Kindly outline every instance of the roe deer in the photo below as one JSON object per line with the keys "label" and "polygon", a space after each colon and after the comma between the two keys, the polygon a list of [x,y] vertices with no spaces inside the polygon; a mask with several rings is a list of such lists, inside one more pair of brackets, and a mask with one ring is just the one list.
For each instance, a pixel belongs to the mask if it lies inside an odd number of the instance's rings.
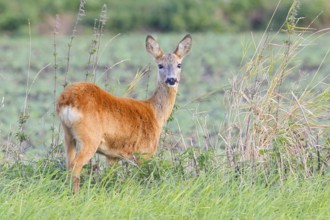
{"label": "roe deer", "polygon": [[[188,34],[182,39],[173,53],[164,53],[157,42],[152,36],[148,35],[146,39],[146,49],[155,59],[158,66],[158,83],[155,91],[149,99],[143,101],[130,98],[117,97],[112,95],[99,87],[94,83],[84,82],[73,83],[67,87],[59,97],[57,101],[57,110],[64,132],[64,137],[67,165],[67,169],[72,171],[73,185],[73,191],[78,193],[80,185],[80,174],[83,167],[93,156],[96,153],[104,154],[108,162],[116,161],[121,158],[131,158],[136,153],[153,155],[156,151],[162,127],[169,117],[174,106],[180,77],[182,59],[190,50],[192,43],[192,37]],[[75,153],[77,147],[80,151]]]}

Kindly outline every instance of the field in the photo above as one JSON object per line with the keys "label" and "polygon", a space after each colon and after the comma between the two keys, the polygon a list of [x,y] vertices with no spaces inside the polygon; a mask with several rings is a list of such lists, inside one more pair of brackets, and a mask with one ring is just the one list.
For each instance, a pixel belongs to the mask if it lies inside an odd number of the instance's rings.
{"label": "field", "polygon": [[[65,167],[61,132],[58,132],[58,121],[54,114],[54,100],[63,89],[66,73],[69,82],[91,80],[95,69],[97,84],[117,95],[144,99],[152,93],[156,80],[156,69],[152,59],[145,50],[145,34],[106,35],[101,38],[97,61],[89,62],[93,36],[77,35],[73,40],[68,61],[68,45],[71,37],[58,35],[54,41],[53,36],[22,38],[0,38],[0,46],[2,53],[0,68],[0,140],[2,151],[0,159],[1,172],[0,179],[0,219],[107,219],[267,219],[327,219],[330,215],[329,203],[330,197],[328,162],[329,156],[329,112],[330,94],[329,83],[330,59],[328,55],[330,44],[328,34],[284,34],[268,33],[217,34],[211,33],[193,34],[193,49],[184,62],[181,82],[175,110],[162,135],[160,149],[154,159],[139,166],[126,162],[106,168],[101,157],[94,158],[92,163],[85,168],[81,193],[72,195]],[[176,34],[155,34],[165,51],[172,51],[183,35]],[[261,121],[260,113],[253,115],[255,122],[262,125],[262,133],[250,118],[251,106],[258,106],[269,111],[262,116],[268,118]],[[129,85],[140,72],[146,72],[131,91]],[[267,144],[258,146],[250,137],[259,138],[260,142],[271,136]],[[261,91],[254,97],[247,91],[258,87]],[[264,133],[274,126],[274,121],[281,125],[274,132]],[[241,101],[237,94],[250,96]],[[276,87],[273,97],[270,89],[275,83]],[[282,74],[279,81],[274,80],[278,73]],[[260,81],[260,86],[249,87]],[[266,117],[275,118],[276,113],[281,115],[274,120]],[[251,76],[245,77],[247,71],[251,71]],[[278,106],[271,103],[277,99]]]}
{"label": "field", "polygon": [[[187,136],[195,136],[201,132],[200,126],[207,123],[210,135],[219,132],[224,119],[224,89],[228,87],[232,79],[241,75],[242,69],[251,59],[262,33],[249,33],[237,35],[227,34],[210,34],[194,34],[191,54],[185,59],[176,110],[174,114],[175,121],[168,124],[173,131],[179,129]],[[54,96],[54,49],[52,36],[46,37],[37,37],[31,36],[31,45],[28,38],[4,38],[0,39],[3,54],[1,68],[1,84],[0,93],[3,100],[0,119],[1,140],[17,129],[19,114],[23,111],[27,89],[28,93],[27,107],[29,114],[29,119],[25,125],[25,131],[29,137],[29,146],[39,148],[36,153],[40,153],[48,146],[53,114]],[[152,94],[156,81],[156,69],[151,56],[145,50],[145,35],[138,34],[122,35],[112,39],[115,36],[103,36],[96,74],[96,82],[114,94],[120,96],[125,96],[129,84],[138,72],[147,70],[145,75],[136,85],[130,96],[136,98],[143,99]],[[309,45],[289,64],[296,67],[293,73],[289,75],[287,80],[283,85],[288,88],[294,88],[299,81],[299,89],[304,88],[318,70],[322,60],[325,59],[314,81],[319,82],[329,71],[329,57],[325,57],[330,43],[326,36],[322,36]],[[89,54],[92,36],[77,36],[73,43],[70,60],[70,67],[68,75],[69,82],[84,81],[90,68],[88,64]],[[63,90],[64,76],[66,68],[69,37],[58,36],[56,44],[58,72],[56,90],[56,96]],[[182,35],[159,34],[158,39],[165,50],[173,50]],[[274,42],[280,45],[286,41],[286,35],[279,35]]]}

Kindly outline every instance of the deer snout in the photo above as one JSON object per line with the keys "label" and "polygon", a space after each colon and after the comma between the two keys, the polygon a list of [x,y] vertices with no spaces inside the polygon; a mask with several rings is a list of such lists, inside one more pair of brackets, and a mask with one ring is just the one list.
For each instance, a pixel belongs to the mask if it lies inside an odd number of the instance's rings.
{"label": "deer snout", "polygon": [[167,84],[171,86],[174,86],[176,82],[177,83],[178,82],[177,78],[167,78],[165,82]]}

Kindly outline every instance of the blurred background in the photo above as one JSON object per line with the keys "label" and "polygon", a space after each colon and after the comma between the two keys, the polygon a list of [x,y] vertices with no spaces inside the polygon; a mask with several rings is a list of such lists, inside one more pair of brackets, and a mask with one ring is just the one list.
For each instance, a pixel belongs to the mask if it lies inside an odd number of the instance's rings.
{"label": "blurred background", "polygon": [[[107,23],[105,27],[107,32],[133,32],[142,31],[173,32],[177,31],[196,32],[237,32],[253,30],[254,31],[260,31],[265,29],[278,3],[280,2],[279,7],[272,23],[271,29],[277,30],[283,23],[293,0],[272,1],[268,0],[158,0],[148,1],[150,0],[99,0],[97,1],[86,1],[84,18],[80,25],[93,27],[96,18],[99,18],[103,5],[107,5]],[[27,24],[29,19],[34,33],[45,34],[52,33],[56,15],[59,15],[61,27],[60,31],[67,34],[71,32],[77,13],[79,6],[79,0],[23,0],[0,0],[0,30],[2,34],[27,34]],[[330,0],[300,0],[301,7],[298,12],[298,17],[303,17],[298,23],[303,26],[309,25],[316,17],[318,17],[311,25],[315,28],[322,28],[330,25]],[[81,29],[85,31],[89,29]]]}

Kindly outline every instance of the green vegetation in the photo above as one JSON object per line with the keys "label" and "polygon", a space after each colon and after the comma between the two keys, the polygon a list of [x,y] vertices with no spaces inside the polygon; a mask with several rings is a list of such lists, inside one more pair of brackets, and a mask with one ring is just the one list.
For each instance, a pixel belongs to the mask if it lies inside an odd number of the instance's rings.
{"label": "green vegetation", "polygon": [[[146,176],[142,169],[131,167],[126,171],[119,167],[113,167],[107,170],[97,181],[87,176],[79,194],[74,196],[70,192],[69,181],[65,182],[65,174],[63,170],[55,169],[54,165],[37,164],[33,167],[20,165],[9,168],[2,168],[0,172],[0,219],[110,219],[208,219],[327,219],[330,214],[329,205],[330,181],[329,176],[315,177],[304,179],[299,179],[290,176],[286,181],[280,182],[274,177],[267,177],[263,175],[240,178],[231,173],[226,173],[220,169],[212,170],[193,178],[186,177],[182,178],[175,177],[174,167],[168,167],[160,171],[155,170],[155,162],[152,167],[153,171]],[[161,174],[157,179],[156,174]]]}
{"label": "green vegetation", "polygon": [[[65,84],[75,81],[93,81],[116,95],[123,96],[127,94],[132,97],[143,99],[151,93],[155,85],[156,77],[154,66],[144,47],[145,34],[127,34],[116,37],[104,35],[103,12],[93,27],[94,35],[90,37],[77,34],[81,23],[75,25],[71,37],[59,35],[56,28],[52,37],[36,37],[30,34],[30,41],[26,38],[0,38],[2,52],[0,99],[0,219],[31,219],[82,219],[128,218],[139,219],[161,218],[166,219],[309,219],[327,219],[330,214],[329,204],[330,106],[329,43],[327,30],[315,31],[298,27],[298,4],[293,4],[288,10],[284,24],[278,32],[271,32],[271,24],[264,33],[238,34],[193,33],[193,47],[191,53],[184,62],[177,105],[161,136],[160,148],[154,158],[137,166],[134,161],[123,161],[106,168],[102,156],[97,156],[83,169],[81,193],[72,196],[70,175],[66,173],[61,131],[54,113],[54,101]],[[157,38],[166,51],[174,47],[173,43],[183,36],[177,34],[163,34]],[[281,13],[280,7],[276,12]]]}
{"label": "green vegetation", "polygon": [[[277,1],[261,0],[246,1],[238,0],[205,0],[201,1],[191,0],[153,0],[155,1],[144,0],[134,1],[108,0],[110,1],[83,1],[86,2],[80,11],[82,15],[82,24],[90,27],[94,27],[95,19],[99,19],[99,15],[104,5],[106,5],[109,12],[106,27],[107,31],[116,33],[120,32],[153,30],[156,31],[186,31],[190,32],[203,31],[237,31],[258,30],[264,30],[268,23],[278,2]],[[21,1],[17,0],[7,1],[2,0],[0,3],[0,30],[9,33],[14,33],[27,34],[26,27],[29,20],[38,32],[43,33],[50,33],[55,22],[55,15],[58,14],[61,21],[61,31],[65,33],[69,33],[74,22],[79,6],[79,1],[73,1],[59,0],[55,1],[45,0],[29,0]],[[297,16],[301,18],[298,23],[301,26],[306,26],[323,11],[316,21],[314,21],[312,27],[318,28],[327,26],[330,22],[330,5],[328,0],[301,0],[301,9]],[[283,24],[286,15],[293,1],[282,1],[279,5],[278,12],[273,20],[271,30],[277,30]]]}

